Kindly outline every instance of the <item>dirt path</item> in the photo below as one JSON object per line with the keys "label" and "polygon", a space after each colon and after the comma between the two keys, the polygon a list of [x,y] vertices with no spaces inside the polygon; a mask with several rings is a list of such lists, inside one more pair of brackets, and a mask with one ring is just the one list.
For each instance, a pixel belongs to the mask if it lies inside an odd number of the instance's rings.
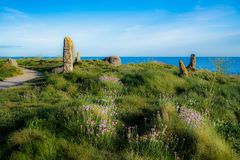
{"label": "dirt path", "polygon": [[0,89],[5,89],[11,87],[20,85],[27,81],[37,78],[42,76],[42,73],[32,70],[23,68],[21,68],[23,73],[22,75],[17,76],[5,79],[4,81],[0,81]]}

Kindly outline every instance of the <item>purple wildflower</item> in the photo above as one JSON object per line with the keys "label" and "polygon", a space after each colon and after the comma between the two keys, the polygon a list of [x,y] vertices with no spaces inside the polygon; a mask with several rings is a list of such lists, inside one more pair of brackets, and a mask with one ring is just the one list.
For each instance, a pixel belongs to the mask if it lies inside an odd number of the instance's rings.
{"label": "purple wildflower", "polygon": [[183,107],[180,109],[180,113],[179,116],[186,124],[190,125],[195,128],[196,128],[200,127],[203,123],[204,118],[201,115],[201,114],[191,109],[190,109]]}

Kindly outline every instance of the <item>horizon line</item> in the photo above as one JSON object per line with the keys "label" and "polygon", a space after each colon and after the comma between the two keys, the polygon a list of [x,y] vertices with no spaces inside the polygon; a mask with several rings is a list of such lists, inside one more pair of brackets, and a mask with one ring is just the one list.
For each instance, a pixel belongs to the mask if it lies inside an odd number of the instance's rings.
{"label": "horizon line", "polygon": [[[171,58],[186,57],[190,57],[190,55],[188,56],[118,56],[121,58]],[[0,58],[64,58],[61,56],[0,56]],[[199,56],[195,55],[198,57],[203,58],[207,57],[208,58],[213,58],[217,57],[216,58],[220,57],[225,58],[240,58],[240,56]],[[81,58],[98,58],[111,57],[111,56],[81,56]],[[112,55],[112,56],[116,56],[117,55]]]}

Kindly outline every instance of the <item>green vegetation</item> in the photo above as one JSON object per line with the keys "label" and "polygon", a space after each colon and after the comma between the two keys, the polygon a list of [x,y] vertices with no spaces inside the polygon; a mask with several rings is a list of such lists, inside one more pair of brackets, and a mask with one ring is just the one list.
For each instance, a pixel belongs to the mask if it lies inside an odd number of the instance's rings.
{"label": "green vegetation", "polygon": [[46,60],[39,58],[23,58],[25,59],[20,59],[17,61],[20,67],[21,66],[22,66],[26,68],[36,70],[42,72],[46,71],[50,71],[53,69],[51,68],[62,66],[62,59],[48,59],[46,64]]}
{"label": "green vegetation", "polygon": [[21,70],[5,62],[8,62],[5,60],[0,60],[0,81],[4,80],[5,78],[12,77],[17,75],[22,74]]}
{"label": "green vegetation", "polygon": [[21,66],[40,70],[45,73],[45,77],[36,80],[30,85],[0,91],[0,159],[14,159],[18,160],[33,159],[90,159],[155,160],[173,160],[177,159],[210,160],[226,160],[239,159],[240,147],[240,77],[232,76],[206,71],[196,71],[187,78],[178,77],[178,68],[153,62],[149,63],[123,65],[116,67],[101,61],[82,61],[75,65],[73,73],[61,74],[56,74],[49,72],[53,67],[61,66],[60,60],[23,59],[18,61]]}

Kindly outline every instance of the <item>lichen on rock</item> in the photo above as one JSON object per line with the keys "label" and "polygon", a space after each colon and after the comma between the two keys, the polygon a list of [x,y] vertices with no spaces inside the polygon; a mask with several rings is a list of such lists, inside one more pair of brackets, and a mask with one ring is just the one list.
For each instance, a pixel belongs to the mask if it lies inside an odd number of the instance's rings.
{"label": "lichen on rock", "polygon": [[71,72],[73,71],[74,55],[74,47],[73,42],[70,37],[65,37],[64,41],[63,54],[63,60],[64,64],[63,71],[65,73]]}

